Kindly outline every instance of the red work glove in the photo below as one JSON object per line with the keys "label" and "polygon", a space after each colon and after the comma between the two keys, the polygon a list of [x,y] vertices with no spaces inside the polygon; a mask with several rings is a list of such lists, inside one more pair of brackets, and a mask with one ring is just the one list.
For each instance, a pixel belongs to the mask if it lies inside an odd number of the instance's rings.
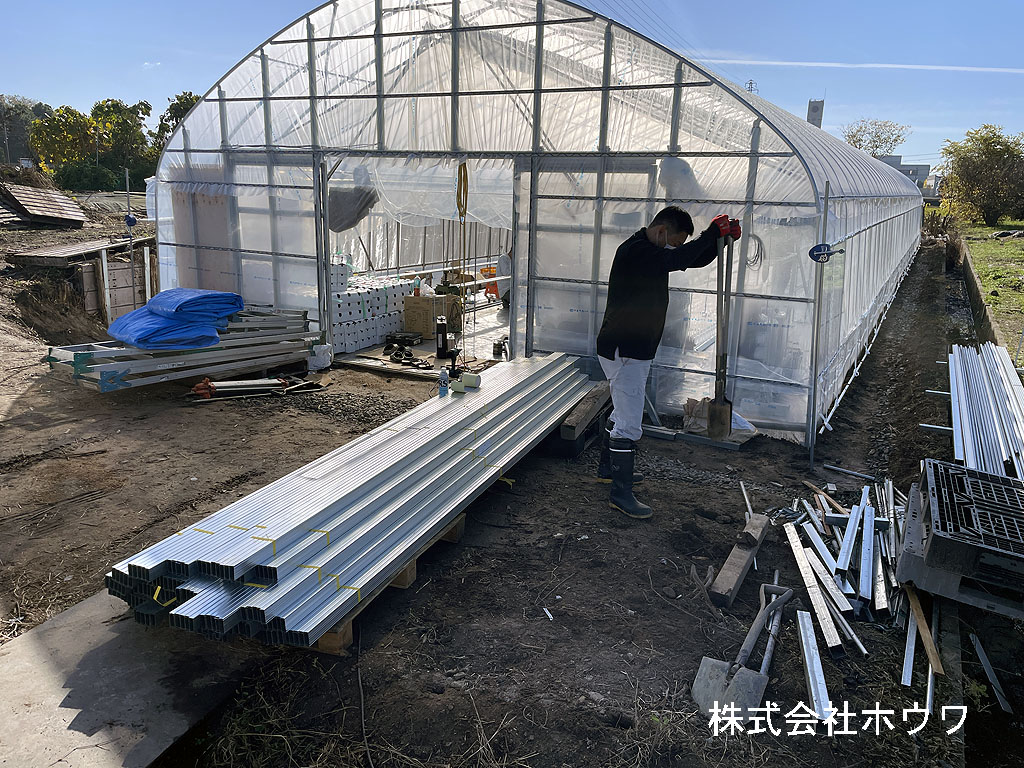
{"label": "red work glove", "polygon": [[730,221],[728,215],[722,214],[713,218],[710,227],[712,229],[718,228],[718,237],[725,237],[730,235]]}
{"label": "red work glove", "polygon": [[741,233],[741,229],[739,220],[733,218],[730,222],[729,234],[733,240],[739,240]]}

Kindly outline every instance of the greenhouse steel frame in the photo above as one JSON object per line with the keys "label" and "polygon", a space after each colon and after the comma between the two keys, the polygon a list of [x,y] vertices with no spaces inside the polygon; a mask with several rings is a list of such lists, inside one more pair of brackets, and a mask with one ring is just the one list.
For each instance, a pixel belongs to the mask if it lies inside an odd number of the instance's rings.
{"label": "greenhouse steel frame", "polygon": [[[514,285],[509,341],[515,356],[561,351],[579,356],[582,368],[599,377],[595,348],[612,257],[618,244],[670,202],[685,206],[701,229],[718,212],[742,219],[744,230],[735,271],[727,390],[738,412],[759,427],[813,446],[872,339],[918,247],[922,197],[910,179],[661,44],[588,9],[558,0],[337,0],[314,10],[256,48],[212,88],[171,135],[148,193],[158,226],[161,288],[179,285],[240,291],[247,301],[316,311],[328,319],[331,261],[347,259],[358,269],[397,270],[454,262],[461,226],[469,227],[471,257],[494,257],[494,243],[511,244]],[[688,401],[712,394],[715,354],[714,269],[672,273],[666,330],[648,385],[650,399],[661,413],[682,412]],[[461,219],[456,200],[458,167],[469,169],[468,209]],[[810,260],[808,250],[820,241],[842,251],[823,264]]]}

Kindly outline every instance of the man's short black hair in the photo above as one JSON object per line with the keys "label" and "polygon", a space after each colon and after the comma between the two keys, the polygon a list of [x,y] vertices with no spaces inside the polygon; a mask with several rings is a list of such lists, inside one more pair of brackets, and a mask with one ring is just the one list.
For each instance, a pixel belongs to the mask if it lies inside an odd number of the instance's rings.
{"label": "man's short black hair", "polygon": [[650,226],[662,224],[666,225],[670,231],[674,234],[685,232],[689,235],[693,235],[694,227],[692,219],[690,215],[679,207],[675,205],[670,205],[659,212],[651,222]]}

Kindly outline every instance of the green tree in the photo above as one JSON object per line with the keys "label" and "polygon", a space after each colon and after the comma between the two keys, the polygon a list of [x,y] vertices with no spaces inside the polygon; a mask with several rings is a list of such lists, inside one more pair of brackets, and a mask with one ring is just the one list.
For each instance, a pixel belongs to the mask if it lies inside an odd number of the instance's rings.
{"label": "green tree", "polygon": [[119,99],[105,99],[94,104],[90,114],[100,129],[102,146],[100,164],[115,172],[134,168],[146,152],[148,141],[145,129],[145,120],[151,113],[151,105],[144,100],[130,106]]}
{"label": "green tree", "polygon": [[29,144],[30,125],[34,120],[45,116],[53,111],[48,105],[21,96],[0,94],[0,162],[17,163],[20,158],[34,156]]}
{"label": "green tree", "polygon": [[56,170],[54,174],[54,181],[61,189],[84,191],[113,191],[124,188],[123,174],[117,174],[102,165],[97,165],[92,157],[72,163],[66,163]]}
{"label": "green tree", "polygon": [[848,144],[869,154],[873,157],[879,157],[890,154],[899,146],[904,143],[911,132],[910,126],[898,124],[892,121],[872,119],[862,119],[842,127],[841,131],[843,138]]}
{"label": "green tree", "polygon": [[957,214],[964,218],[975,220],[980,217],[988,226],[996,226],[1001,217],[1019,211],[1024,201],[1024,134],[1005,135],[1001,126],[987,124],[968,132],[962,141],[947,140],[941,151],[944,159],[943,169],[946,175],[942,187],[942,194]]}
{"label": "green tree", "polygon": [[91,155],[99,135],[97,124],[93,118],[65,105],[58,108],[48,115],[38,118],[31,123],[29,134],[29,144],[38,157],[43,168],[51,173],[64,164],[80,162]]}
{"label": "green tree", "polygon": [[200,101],[202,97],[190,91],[185,91],[178,94],[172,99],[168,99],[169,105],[165,111],[160,116],[157,130],[150,133],[154,147],[160,152],[176,127],[184,118],[196,103]]}

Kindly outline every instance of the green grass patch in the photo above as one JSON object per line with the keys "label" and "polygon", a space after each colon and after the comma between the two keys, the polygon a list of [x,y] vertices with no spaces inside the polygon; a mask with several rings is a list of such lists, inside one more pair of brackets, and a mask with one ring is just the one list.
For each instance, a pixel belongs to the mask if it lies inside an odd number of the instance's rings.
{"label": "green grass patch", "polygon": [[1007,221],[997,227],[978,225],[964,226],[963,234],[969,248],[974,268],[981,282],[983,299],[989,305],[993,318],[1003,335],[1013,355],[1024,326],[1024,239],[1009,238],[999,239],[990,238],[993,232],[1011,229],[1024,229],[1024,221]]}

